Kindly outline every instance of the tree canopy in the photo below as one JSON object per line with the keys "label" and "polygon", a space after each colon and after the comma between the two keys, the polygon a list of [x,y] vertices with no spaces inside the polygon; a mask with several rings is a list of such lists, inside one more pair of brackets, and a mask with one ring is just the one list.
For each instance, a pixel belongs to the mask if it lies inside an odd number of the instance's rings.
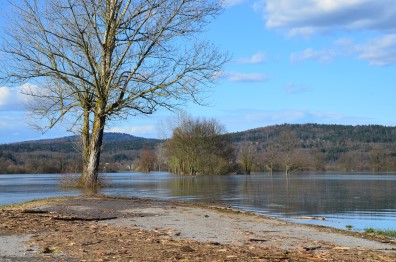
{"label": "tree canopy", "polygon": [[186,175],[208,174],[206,175],[224,174],[228,173],[235,161],[234,150],[231,143],[224,134],[224,127],[213,119],[194,119],[191,117],[184,117],[181,121],[178,127],[174,128],[172,137],[168,142],[169,165],[171,169],[175,173]]}

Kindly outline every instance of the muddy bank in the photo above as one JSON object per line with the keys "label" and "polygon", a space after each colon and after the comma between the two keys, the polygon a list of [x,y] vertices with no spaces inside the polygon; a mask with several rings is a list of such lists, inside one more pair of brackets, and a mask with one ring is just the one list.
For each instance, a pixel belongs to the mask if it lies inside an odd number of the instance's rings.
{"label": "muddy bank", "polygon": [[16,207],[3,208],[0,212],[0,246],[6,243],[17,247],[15,254],[0,250],[0,260],[39,261],[43,259],[50,261],[202,261],[368,261],[396,261],[396,241],[389,239],[321,227],[301,225],[241,212],[223,207],[163,201],[95,196],[97,197],[72,197],[32,202]]}

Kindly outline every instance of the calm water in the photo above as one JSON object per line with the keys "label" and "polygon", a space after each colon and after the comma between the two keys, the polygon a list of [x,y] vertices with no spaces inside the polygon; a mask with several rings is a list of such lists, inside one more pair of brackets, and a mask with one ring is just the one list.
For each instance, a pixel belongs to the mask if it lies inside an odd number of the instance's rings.
{"label": "calm water", "polygon": [[[303,174],[294,175],[287,178],[282,174],[256,174],[250,175],[181,177],[165,173],[154,173],[148,174],[134,173],[105,174],[105,180],[112,186],[102,189],[100,193],[117,196],[143,197],[226,204],[233,207],[261,214],[304,223],[318,224],[345,229],[345,225],[352,225],[354,230],[362,230],[368,227],[379,229],[396,229],[396,174],[341,174],[337,173]],[[56,196],[75,195],[82,194],[77,190],[64,190],[59,187],[59,175],[41,175],[0,175],[0,205],[23,202],[29,200]],[[298,220],[298,216],[306,216],[325,217],[326,221]]]}

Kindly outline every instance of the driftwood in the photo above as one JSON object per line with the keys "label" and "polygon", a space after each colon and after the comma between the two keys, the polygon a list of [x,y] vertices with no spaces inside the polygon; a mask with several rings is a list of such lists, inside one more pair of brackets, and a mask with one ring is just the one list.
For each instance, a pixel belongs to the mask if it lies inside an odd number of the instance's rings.
{"label": "driftwood", "polygon": [[[111,220],[119,218],[115,216],[109,217],[82,217],[70,216],[72,217],[60,216],[49,215],[45,217],[49,217],[54,220],[71,221],[96,221]],[[43,210],[27,209],[23,210],[22,209],[21,213],[30,214],[50,214],[51,212]]]}
{"label": "driftwood", "polygon": [[319,217],[303,216],[299,216],[301,217],[296,217],[296,219],[307,220],[322,220],[322,221],[326,220],[325,217]]}
{"label": "driftwood", "polygon": [[113,217],[98,217],[92,218],[74,217],[53,217],[52,219],[56,220],[69,221],[96,221],[111,220],[119,218],[115,216]]}
{"label": "driftwood", "polygon": [[34,214],[47,214],[50,212],[48,211],[42,210],[26,209],[24,210],[22,210],[21,213]]}
{"label": "driftwood", "polygon": [[249,241],[254,242],[265,242],[269,241],[266,239],[262,239],[253,238],[249,239]]}

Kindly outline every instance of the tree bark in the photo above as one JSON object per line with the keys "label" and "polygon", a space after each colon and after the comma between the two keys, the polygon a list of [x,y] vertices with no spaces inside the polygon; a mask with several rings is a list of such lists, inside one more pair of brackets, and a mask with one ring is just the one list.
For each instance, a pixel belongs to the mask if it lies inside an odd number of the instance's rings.
{"label": "tree bark", "polygon": [[87,161],[83,171],[81,180],[83,187],[89,189],[89,188],[93,189],[98,186],[98,177],[100,158],[101,150],[103,139],[104,129],[106,118],[101,112],[104,112],[100,107],[98,112],[95,116],[91,134],[90,135],[89,142],[87,145],[89,149],[83,149],[87,155],[83,159]]}

